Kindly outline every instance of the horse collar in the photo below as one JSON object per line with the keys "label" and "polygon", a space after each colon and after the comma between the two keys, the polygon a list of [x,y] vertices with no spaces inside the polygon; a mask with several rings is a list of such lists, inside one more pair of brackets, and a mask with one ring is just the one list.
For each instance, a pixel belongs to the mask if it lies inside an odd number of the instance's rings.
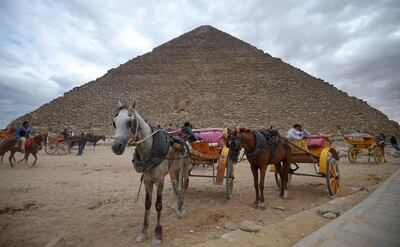
{"label": "horse collar", "polygon": [[245,153],[248,159],[252,159],[256,157],[261,153],[262,153],[265,147],[265,137],[257,131],[253,131],[253,132],[255,136],[256,141],[256,145],[254,149],[254,150],[249,151],[245,150]]}

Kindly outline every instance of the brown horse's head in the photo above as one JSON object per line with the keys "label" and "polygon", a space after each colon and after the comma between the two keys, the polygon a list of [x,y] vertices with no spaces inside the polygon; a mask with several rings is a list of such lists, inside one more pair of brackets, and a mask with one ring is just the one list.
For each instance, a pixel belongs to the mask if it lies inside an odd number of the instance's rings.
{"label": "brown horse's head", "polygon": [[225,133],[224,132],[223,138],[225,142],[227,147],[230,149],[230,153],[231,157],[232,158],[237,161],[240,151],[242,147],[241,142],[242,139],[240,135],[240,131],[239,131],[236,129],[228,128]]}
{"label": "brown horse's head", "polygon": [[32,146],[27,151],[33,152],[37,152],[41,150],[42,148],[42,143],[44,143],[45,144],[47,139],[47,135],[45,132],[44,134],[40,134],[32,138]]}
{"label": "brown horse's head", "polygon": [[248,128],[241,128],[237,129],[228,129],[227,134],[228,135],[227,146],[231,148],[236,150],[237,149],[239,144],[240,144],[240,149],[242,146],[245,150],[247,149],[251,149],[255,147],[256,141],[255,136],[252,130]]}

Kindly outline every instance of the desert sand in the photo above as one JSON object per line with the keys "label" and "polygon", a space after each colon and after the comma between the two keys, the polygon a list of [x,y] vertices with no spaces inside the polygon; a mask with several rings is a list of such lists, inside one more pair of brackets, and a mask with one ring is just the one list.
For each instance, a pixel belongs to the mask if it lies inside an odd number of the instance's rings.
{"label": "desert sand", "polygon": [[[44,246],[53,239],[63,236],[68,246],[151,246],[150,239],[142,243],[135,243],[135,238],[141,229],[144,209],[144,188],[141,193],[138,202],[134,203],[140,182],[140,174],[136,173],[131,164],[133,149],[129,149],[121,156],[114,155],[109,146],[98,146],[95,150],[87,146],[83,156],[76,156],[76,151],[68,155],[48,155],[42,149],[36,167],[25,169],[23,164],[19,164],[12,168],[6,163],[0,164],[0,246]],[[263,211],[254,209],[250,206],[255,197],[251,172],[247,160],[235,165],[235,179],[232,199],[228,201],[225,197],[225,187],[214,184],[211,178],[190,178],[189,188],[186,194],[184,207],[187,213],[183,219],[176,219],[174,210],[175,198],[167,176],[163,200],[162,223],[164,227],[164,235],[163,246],[188,246],[219,238],[228,232],[224,227],[224,222],[231,222],[237,225],[245,219],[272,228],[286,218],[306,210],[326,203],[331,200],[325,190],[325,178],[318,178],[294,176],[289,187],[289,200],[284,200],[279,197],[273,174],[268,172],[265,191],[267,209]],[[356,164],[350,164],[344,156],[340,162],[341,186],[340,197],[351,195],[353,188],[365,187],[369,190],[359,192],[348,200],[348,208],[359,202],[395,171],[400,168],[400,160],[389,156],[387,164],[382,165],[368,164],[365,156]],[[289,246],[330,220],[317,216],[303,219],[310,222],[306,230],[291,224],[290,231],[275,231],[273,236],[277,241],[281,238],[286,240],[281,242],[280,246]],[[155,225],[154,194],[148,234],[152,235]],[[192,172],[198,174],[211,174],[211,168],[197,167]],[[313,168],[308,164],[303,164],[301,172],[312,172]],[[275,206],[283,207],[283,210],[274,209]]]}

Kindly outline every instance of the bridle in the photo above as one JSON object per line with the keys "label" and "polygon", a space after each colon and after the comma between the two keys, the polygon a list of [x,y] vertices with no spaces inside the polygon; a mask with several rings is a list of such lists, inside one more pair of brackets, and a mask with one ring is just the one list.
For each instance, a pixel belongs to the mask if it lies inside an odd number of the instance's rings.
{"label": "bridle", "polygon": [[[126,106],[124,106],[120,108],[120,112],[122,109],[126,109],[128,112],[128,116],[130,119],[131,127],[130,129],[133,135],[133,137],[129,140],[127,145],[130,146],[135,146],[147,140],[153,136],[155,134],[161,130],[162,129],[159,129],[155,131],[150,135],[141,140],[137,141],[136,140],[138,136],[139,130],[140,130],[139,125],[137,119],[136,113],[135,109],[134,111]],[[116,128],[115,123],[113,120],[113,124],[114,128]],[[117,116],[119,113],[116,115]]]}
{"label": "bridle", "polygon": [[227,146],[230,150],[230,157],[234,159],[237,159],[240,153],[240,151],[242,148],[242,142],[243,138],[240,134],[239,136],[237,130],[235,130],[234,133],[230,133],[227,139]]}

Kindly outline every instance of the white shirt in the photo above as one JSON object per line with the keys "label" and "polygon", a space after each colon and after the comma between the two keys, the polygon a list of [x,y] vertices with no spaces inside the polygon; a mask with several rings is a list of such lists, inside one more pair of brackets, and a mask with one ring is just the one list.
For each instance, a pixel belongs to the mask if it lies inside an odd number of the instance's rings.
{"label": "white shirt", "polygon": [[290,141],[296,140],[300,140],[304,139],[304,138],[309,136],[309,134],[307,130],[300,131],[294,128],[292,128],[288,131],[287,135],[287,139]]}

